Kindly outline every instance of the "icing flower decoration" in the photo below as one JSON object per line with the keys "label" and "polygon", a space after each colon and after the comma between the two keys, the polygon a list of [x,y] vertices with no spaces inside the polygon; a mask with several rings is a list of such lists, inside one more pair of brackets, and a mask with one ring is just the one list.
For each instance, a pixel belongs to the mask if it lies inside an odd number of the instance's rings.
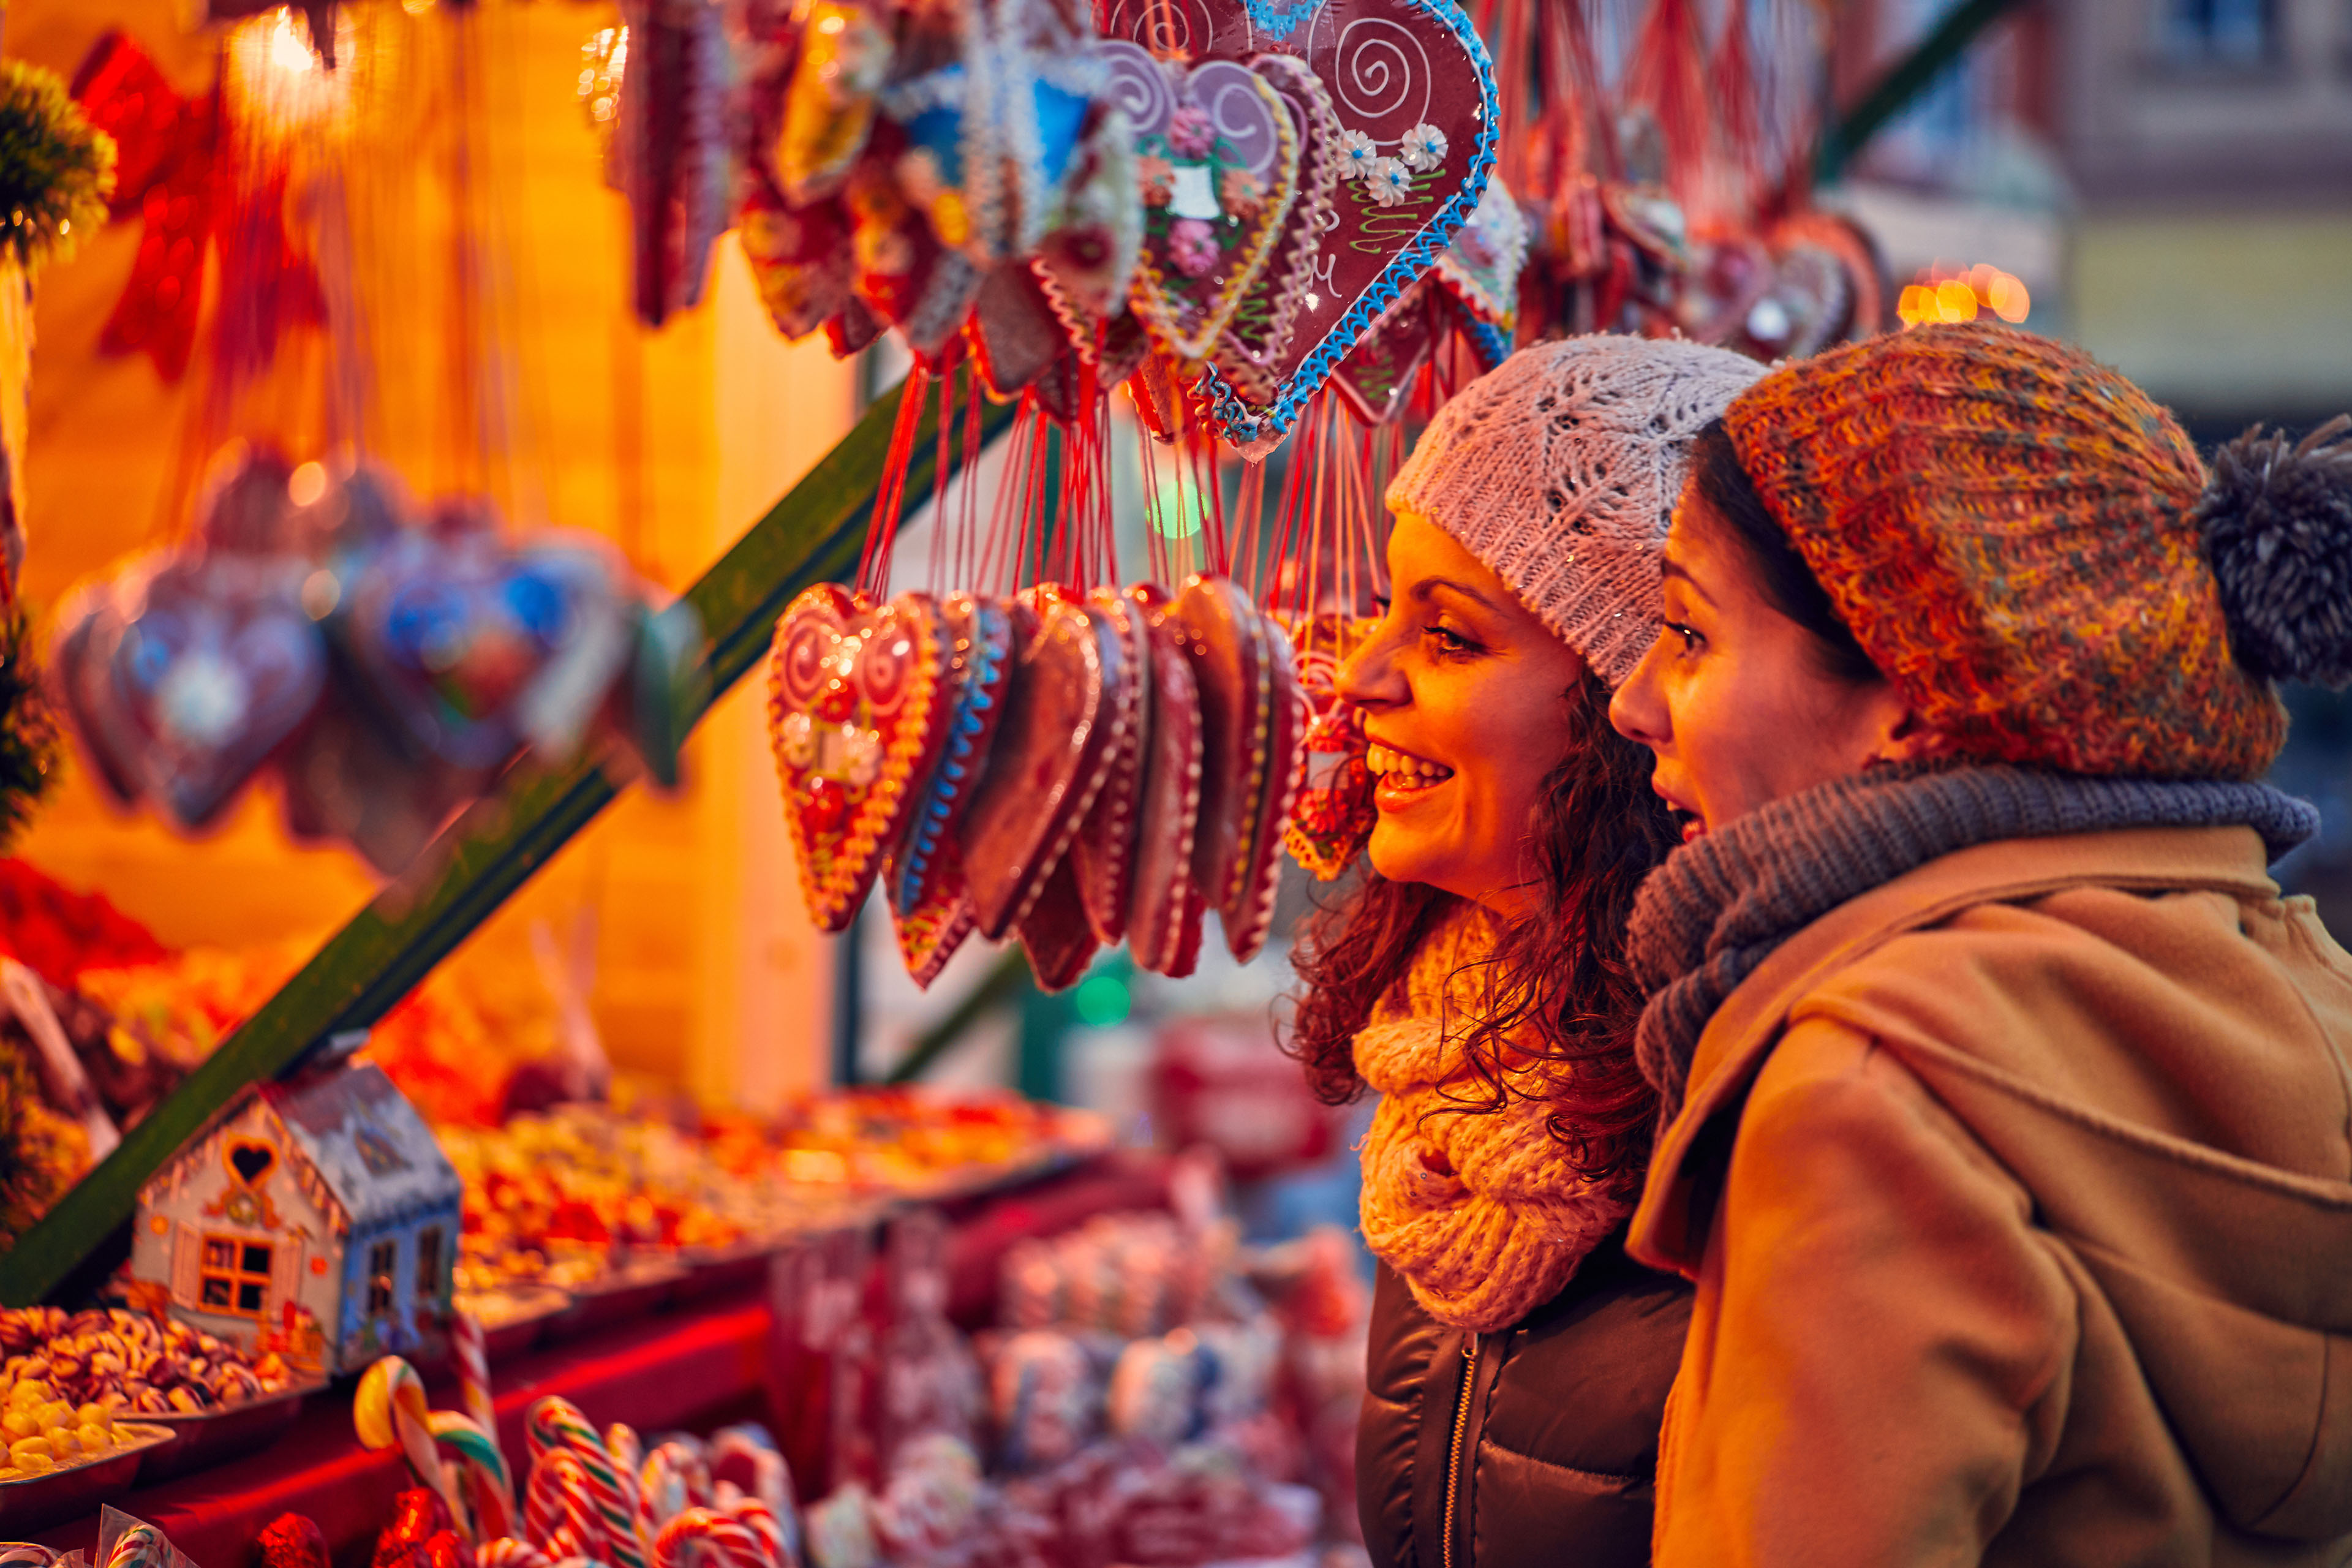
{"label": "icing flower decoration", "polygon": [[1407,132],[1402,139],[1400,155],[1402,163],[1415,172],[1432,172],[1441,167],[1448,153],[1448,142],[1442,130],[1423,121],[1415,125]]}
{"label": "icing flower decoration", "polygon": [[1226,213],[1244,217],[1255,217],[1266,195],[1264,183],[1249,170],[1239,167],[1226,167],[1220,179],[1218,194],[1220,204]]}
{"label": "icing flower decoration", "polygon": [[1171,226],[1169,237],[1169,255],[1175,266],[1188,277],[1198,278],[1205,275],[1216,265],[1219,250],[1212,226],[1202,219],[1184,218],[1176,220]]}
{"label": "icing flower decoration", "polygon": [[1412,182],[1412,173],[1400,159],[1389,157],[1375,159],[1364,178],[1374,201],[1381,206],[1400,205],[1410,197]]}
{"label": "icing flower decoration", "polygon": [[1171,201],[1173,193],[1173,167],[1168,159],[1150,154],[1143,154],[1137,159],[1139,181],[1144,203],[1153,206],[1165,206]]}
{"label": "icing flower decoration", "polygon": [[1187,105],[1175,110],[1167,125],[1165,134],[1171,149],[1180,156],[1188,159],[1207,158],[1215,142],[1215,128],[1208,114],[1197,106]]}
{"label": "icing flower decoration", "polygon": [[1381,161],[1375,142],[1361,131],[1349,130],[1343,136],[1341,151],[1341,172],[1344,177],[1361,179],[1368,177],[1376,163]]}

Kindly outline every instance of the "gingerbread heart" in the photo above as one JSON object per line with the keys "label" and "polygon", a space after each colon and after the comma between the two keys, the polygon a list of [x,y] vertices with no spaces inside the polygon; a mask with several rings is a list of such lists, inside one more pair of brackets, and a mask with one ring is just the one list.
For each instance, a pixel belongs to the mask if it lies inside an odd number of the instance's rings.
{"label": "gingerbread heart", "polygon": [[905,826],[947,741],[954,704],[948,669],[952,655],[946,624],[928,595],[907,593],[878,608],[866,608],[838,584],[821,584],[798,595],[779,620],[770,664],[769,709],[771,733],[803,892],[813,922],[827,932],[845,929]]}
{"label": "gingerbread heart", "polygon": [[1265,667],[1269,680],[1258,749],[1259,776],[1246,822],[1246,837],[1237,850],[1234,875],[1219,912],[1230,951],[1238,962],[1247,963],[1260,952],[1271,925],[1280,879],[1281,852],[1301,773],[1301,741],[1307,721],[1307,702],[1298,682],[1289,642],[1278,625],[1261,619],[1265,644]]}
{"label": "gingerbread heart", "polygon": [[1192,870],[1207,907],[1223,910],[1235,903],[1241,879],[1247,874],[1252,836],[1265,780],[1266,710],[1274,691],[1265,624],[1240,587],[1223,577],[1196,576],[1189,580],[1171,606],[1198,689],[1202,741],[1202,788]]}
{"label": "gingerbread heart", "polygon": [[1284,838],[1292,858],[1319,880],[1333,880],[1353,864],[1377,821],[1373,780],[1366,762],[1367,744],[1359,711],[1338,696],[1337,671],[1378,623],[1376,619],[1331,612],[1293,618],[1287,628],[1294,644],[1298,681],[1311,717],[1300,746],[1302,757],[1299,790]]}
{"label": "gingerbread heart", "polygon": [[1398,310],[1362,340],[1329,383],[1361,423],[1376,426],[1386,423],[1402,412],[1411,393],[1414,378],[1438,344],[1440,323],[1424,283],[1405,296]]}
{"label": "gingerbread heart", "polygon": [[[1116,731],[1121,699],[1105,687],[1106,645],[1116,643],[1116,632],[1076,605],[1042,595],[1015,610],[1017,658],[1003,719],[960,835],[973,914],[979,932],[994,941],[1018,922],[1060,858],[1099,789],[1120,735]],[[1024,618],[1034,626],[1025,637],[1018,628]]]}
{"label": "gingerbread heart", "polygon": [[1037,247],[1039,275],[1055,310],[1080,350],[1093,354],[1098,327],[1123,309],[1142,245],[1142,209],[1137,199],[1135,132],[1122,113],[1107,105],[1097,105],[1065,180],[1061,201]]}
{"label": "gingerbread heart", "polygon": [[930,871],[916,903],[902,910],[894,901],[889,904],[891,922],[903,963],[919,989],[927,989],[971,933],[974,920],[967,891],[960,845],[950,837],[934,850]]}
{"label": "gingerbread heart", "polygon": [[1014,259],[993,268],[980,287],[966,330],[984,384],[991,395],[1002,401],[1018,395],[1072,347],[1068,333],[1048,300],[1043,286],[1029,262]]}
{"label": "gingerbread heart", "polygon": [[1113,37],[1097,40],[1093,50],[1110,72],[1112,96],[1137,132],[1138,178],[1146,208],[1142,256],[1129,298],[1171,355],[1185,363],[1204,357],[1216,345],[1270,255],[1297,193],[1299,173],[1299,135],[1278,92],[1265,80],[1235,59],[1207,59],[1180,72],[1132,41]]}
{"label": "gingerbread heart", "polygon": [[1108,0],[1103,34],[1202,65],[1215,59],[1240,65],[1265,52],[1296,56],[1324,84],[1340,127],[1343,175],[1334,195],[1335,226],[1320,237],[1314,282],[1297,317],[1289,342],[1263,367],[1276,390],[1272,403],[1253,408],[1213,364],[1202,380],[1202,394],[1229,438],[1246,452],[1262,451],[1288,429],[1306,403],[1403,291],[1424,274],[1477,205],[1493,165],[1499,115],[1491,63],[1469,20],[1452,0]]}
{"label": "gingerbread heart", "polygon": [[1049,993],[1066,990],[1084,975],[1098,945],[1080,893],[1071,858],[1066,855],[1048,878],[1036,899],[1019,922],[1019,935],[1038,987]]}
{"label": "gingerbread heart", "polygon": [[154,574],[123,603],[121,630],[110,653],[99,700],[115,715],[106,727],[128,741],[127,755],[141,794],[186,830],[211,823],[260,764],[310,717],[324,687],[328,661],[324,639],[298,598],[301,565],[253,558],[213,557],[173,562]]}
{"label": "gingerbread heart", "polygon": [[1115,626],[1122,675],[1118,684],[1128,704],[1122,740],[1112,759],[1102,787],[1069,851],[1076,889],[1096,939],[1105,946],[1116,945],[1125,936],[1133,865],[1134,836],[1139,820],[1151,693],[1150,641],[1142,609],[1115,589],[1098,587],[1088,595],[1088,607]]}
{"label": "gingerbread heart", "polygon": [[1013,616],[1000,601],[956,593],[940,603],[950,642],[952,714],[941,754],[910,816],[907,831],[892,853],[886,890],[894,913],[912,914],[947,900],[931,884],[952,863],[956,894],[960,898],[962,880],[955,837],[989,753],[991,742],[1003,714],[1013,668]]}
{"label": "gingerbread heart", "polygon": [[1299,58],[1280,53],[1253,56],[1248,64],[1276,89],[1300,133],[1300,174],[1293,209],[1256,283],[1247,291],[1215,350],[1213,362],[1239,398],[1259,411],[1274,402],[1280,390],[1274,364],[1290,340],[1296,318],[1316,281],[1322,234],[1334,222],[1333,196],[1340,174],[1341,144],[1339,124],[1323,84]]}
{"label": "gingerbread heart", "polygon": [[1508,333],[1517,324],[1519,278],[1528,254],[1530,235],[1525,216],[1499,174],[1490,180],[1475,210],[1436,260],[1434,277],[1475,319]]}
{"label": "gingerbread heart", "polygon": [[136,805],[140,791],[132,737],[107,701],[108,671],[123,627],[113,581],[90,584],[76,590],[60,607],[49,658],[49,679],[58,705],[67,716],[93,773],[115,805],[127,809]]}
{"label": "gingerbread heart", "polygon": [[1192,871],[1202,776],[1202,710],[1182,629],[1164,590],[1147,583],[1129,589],[1127,595],[1141,613],[1150,642],[1151,690],[1127,927],[1129,948],[1139,966],[1174,978],[1191,974],[1198,957],[1205,903]]}

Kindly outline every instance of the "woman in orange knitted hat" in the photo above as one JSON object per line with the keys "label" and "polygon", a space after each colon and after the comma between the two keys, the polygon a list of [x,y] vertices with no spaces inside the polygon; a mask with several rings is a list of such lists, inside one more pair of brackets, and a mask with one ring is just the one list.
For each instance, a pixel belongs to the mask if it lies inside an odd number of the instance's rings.
{"label": "woman in orange knitted hat", "polygon": [[1612,705],[1618,728],[1647,744],[1685,841],[1640,891],[1629,953],[1650,992],[1637,1048],[1668,1117],[1628,1242],[1634,1258],[1696,1283],[1694,1316],[1662,1441],[1655,1554],[1661,1565],[2344,1563],[2352,1551],[2352,964],[2303,899],[2283,899],[2265,865],[2315,830],[2314,809],[2256,783],[2284,742],[2275,680],[2352,678],[2352,450],[2338,422],[2299,446],[2250,433],[2206,469],[2174,419],[2127,382],[2068,347],[1996,326],[1917,328],[1784,367],[1754,386],[1700,440],[1664,557],[1663,631]]}
{"label": "woman in orange knitted hat", "polygon": [[1360,713],[1378,784],[1369,874],[1307,944],[1294,1047],[1326,1097],[1381,1096],[1362,1150],[1364,1238],[1380,1262],[1357,1474],[1364,1534],[1378,1568],[1633,1568],[1646,1561],[1658,1418],[1682,1342],[1687,1289],[1626,1260],[1621,1240],[1651,1144],[1656,1101],[1633,1059],[1639,996],[1622,956],[1633,891],[1673,843],[1665,814],[1647,786],[1648,755],[1608,727],[1608,695],[1648,645],[1659,552],[1690,439],[1762,370],[1720,349],[1612,336],[1526,349],[1448,402],[1391,489],[1388,613],[1339,674],[1339,691]]}

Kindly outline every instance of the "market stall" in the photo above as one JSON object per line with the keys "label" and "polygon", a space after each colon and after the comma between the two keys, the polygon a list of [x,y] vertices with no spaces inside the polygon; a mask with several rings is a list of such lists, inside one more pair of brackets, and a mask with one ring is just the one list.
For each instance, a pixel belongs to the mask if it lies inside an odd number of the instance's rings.
{"label": "market stall", "polygon": [[[1255,1015],[1228,1002],[1157,1040],[1154,1153],[1102,1117],[1013,1095],[830,1083],[753,1097],[727,1068],[649,1073],[598,1033],[593,943],[531,931],[540,992],[520,1005],[449,959],[624,794],[693,788],[694,732],[757,666],[763,830],[789,849],[747,873],[731,829],[697,874],[762,881],[801,944],[873,922],[915,986],[970,987],[901,1065],[918,1073],[999,1000],[1201,981],[1276,952],[1311,881],[1347,876],[1369,830],[1365,740],[1331,689],[1381,592],[1381,490],[1415,429],[1517,341],[1585,330],[1689,335],[1769,358],[1877,331],[1893,307],[1867,235],[1807,199],[1811,100],[1754,52],[1819,53],[1816,34],[1668,1],[1606,15],[1527,0],[1328,0],[1318,5],[835,3],[592,6],[561,131],[604,179],[632,333],[697,320],[816,343],[897,384],[698,577],[628,532],[557,528],[528,463],[488,91],[487,6],[213,3],[205,51],[106,29],[64,80],[14,66],[45,192],[6,266],[33,268],[108,222],[142,230],[97,351],[190,392],[156,506],[171,521],[47,607],[37,654],[10,525],[0,662],[0,817],[33,812],[62,731],[81,788],[145,832],[262,831],[373,877],[370,903],[323,944],[174,942],[88,889],[0,861],[0,1532],[6,1563],[297,1565],[867,1567],[879,1562],[1195,1565],[1347,1551],[1365,1300],[1340,1235],[1244,1247],[1223,1189],[1342,1146]],[[2025,308],[1984,268],[1905,293],[1904,311]],[[26,372],[0,314],[0,449],[20,475]],[[764,320],[724,320],[727,277]],[[432,341],[433,375],[392,344]],[[832,997],[854,1037],[857,986]]]}

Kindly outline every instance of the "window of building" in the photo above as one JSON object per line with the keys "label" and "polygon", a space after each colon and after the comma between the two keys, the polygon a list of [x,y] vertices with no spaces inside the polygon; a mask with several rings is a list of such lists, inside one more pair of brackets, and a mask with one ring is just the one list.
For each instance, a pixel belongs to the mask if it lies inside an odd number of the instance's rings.
{"label": "window of building", "polygon": [[198,1303],[205,1310],[259,1318],[266,1312],[272,1267],[272,1245],[209,1234],[203,1240]]}
{"label": "window of building", "polygon": [[372,1317],[390,1314],[394,1304],[394,1284],[397,1257],[397,1240],[385,1240],[372,1244],[368,1257],[368,1286],[367,1314]]}
{"label": "window of building", "polygon": [[2159,52],[2169,62],[2187,66],[2248,67],[2267,64],[2278,57],[2280,41],[2277,0],[2158,0],[2158,23]]}
{"label": "window of building", "polygon": [[415,1290],[418,1300],[430,1301],[436,1298],[444,1233],[438,1226],[423,1227],[417,1234]]}

